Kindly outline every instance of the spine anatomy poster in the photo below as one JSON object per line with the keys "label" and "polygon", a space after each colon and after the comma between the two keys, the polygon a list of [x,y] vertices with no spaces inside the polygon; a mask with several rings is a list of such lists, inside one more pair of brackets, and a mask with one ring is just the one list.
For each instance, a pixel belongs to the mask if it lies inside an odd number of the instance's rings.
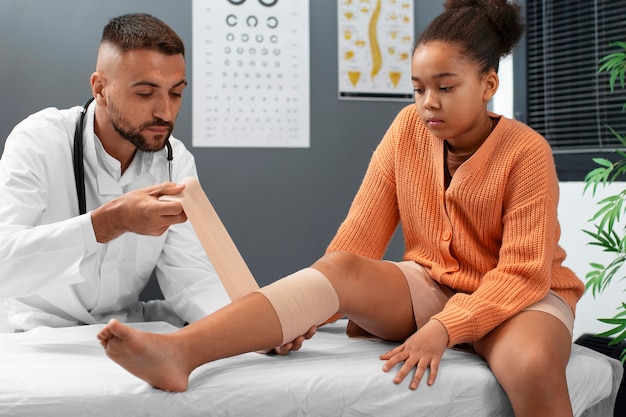
{"label": "spine anatomy poster", "polygon": [[412,100],[412,84],[410,78],[410,60],[414,37],[414,7],[413,0],[338,0],[338,27],[339,97],[343,99],[353,99]]}
{"label": "spine anatomy poster", "polygon": [[192,77],[193,145],[197,147],[285,147],[298,148],[309,147],[310,138],[309,23],[309,0],[193,0],[192,7],[193,72]]}

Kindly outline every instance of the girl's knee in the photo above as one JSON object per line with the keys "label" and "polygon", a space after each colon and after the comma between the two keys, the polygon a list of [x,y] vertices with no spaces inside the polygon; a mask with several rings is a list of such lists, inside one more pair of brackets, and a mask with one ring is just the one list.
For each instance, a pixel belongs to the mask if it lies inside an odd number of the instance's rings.
{"label": "girl's knee", "polygon": [[350,271],[355,271],[358,267],[361,261],[361,257],[353,253],[345,251],[337,251],[335,252],[330,252],[326,254],[312,265],[313,268],[317,269],[325,275],[330,278],[330,277],[340,275],[344,277],[350,273]]}
{"label": "girl's knee", "polygon": [[502,386],[522,392],[543,392],[547,393],[560,384],[564,379],[566,365],[556,352],[551,352],[551,350],[536,346],[531,348],[520,348],[513,352],[509,352],[506,359],[502,358],[498,363],[489,363],[494,373]]}

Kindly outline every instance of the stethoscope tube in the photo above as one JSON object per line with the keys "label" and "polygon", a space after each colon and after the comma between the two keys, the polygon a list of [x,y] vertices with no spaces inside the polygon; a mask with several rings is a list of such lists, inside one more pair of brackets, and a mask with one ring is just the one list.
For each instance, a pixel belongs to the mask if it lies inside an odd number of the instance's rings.
{"label": "stethoscope tube", "polygon": [[84,121],[88,106],[95,99],[92,97],[86,101],[81,111],[77,125],[75,130],[73,148],[73,162],[74,174],[79,206],[79,212],[81,215],[86,213],[86,196],[84,178],[83,142],[83,135]]}

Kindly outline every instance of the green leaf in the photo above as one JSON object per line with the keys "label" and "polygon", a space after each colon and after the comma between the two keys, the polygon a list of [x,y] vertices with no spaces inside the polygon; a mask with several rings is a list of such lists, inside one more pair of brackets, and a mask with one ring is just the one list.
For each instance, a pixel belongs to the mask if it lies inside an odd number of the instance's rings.
{"label": "green leaf", "polygon": [[612,46],[616,46],[622,49],[626,50],[626,41],[615,41],[610,44]]}
{"label": "green leaf", "polygon": [[613,163],[605,158],[593,158],[593,161],[601,167],[596,168],[591,171],[586,175],[584,180],[586,183],[583,192],[584,193],[590,185],[593,185],[593,195],[595,195],[597,188],[599,184],[605,185],[609,182],[609,178],[614,169]]}
{"label": "green leaf", "polygon": [[622,144],[626,146],[626,136],[621,134],[609,125],[606,125],[607,127],[612,133],[615,137],[619,139]]}
{"label": "green leaf", "polygon": [[[616,334],[622,331],[626,328],[626,326],[618,326],[606,331],[598,334],[599,337],[611,337]],[[606,323],[604,319],[599,319],[599,321],[604,322]],[[606,324],[611,324],[612,323],[608,323]]]}
{"label": "green leaf", "polygon": [[616,327],[622,327],[626,330],[626,319],[612,318],[603,318],[598,320],[600,321],[607,324],[612,324],[619,325]]}
{"label": "green leaf", "polygon": [[599,165],[609,168],[613,167],[613,163],[609,160],[605,158],[592,158],[593,161]]}
{"label": "green leaf", "polygon": [[609,72],[609,86],[612,93],[614,92],[615,84],[618,82],[623,89],[625,85],[626,63],[626,43],[619,41],[610,44],[610,46],[616,47],[621,50],[610,53],[600,59],[599,64],[598,72]]}

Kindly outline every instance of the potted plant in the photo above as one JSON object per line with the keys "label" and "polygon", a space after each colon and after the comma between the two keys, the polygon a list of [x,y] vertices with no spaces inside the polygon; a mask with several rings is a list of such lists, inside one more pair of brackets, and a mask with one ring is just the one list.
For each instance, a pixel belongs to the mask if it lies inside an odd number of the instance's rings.
{"label": "potted plant", "polygon": [[[586,289],[591,291],[594,297],[604,291],[611,282],[620,281],[625,279],[623,268],[626,261],[626,229],[621,222],[622,216],[626,210],[626,188],[615,194],[607,197],[598,202],[599,208],[590,221],[594,223],[595,230],[583,230],[592,239],[589,243],[600,247],[613,255],[612,261],[605,265],[598,263],[589,263],[592,269],[586,276]],[[591,188],[593,196],[599,186],[605,187],[620,179],[626,178],[626,136],[608,126],[612,133],[620,142],[623,148],[613,151],[617,156],[616,160],[612,161],[606,158],[594,158],[593,161],[599,166],[586,174],[584,192]],[[626,42],[615,42],[610,45],[619,48],[616,52],[609,53],[600,60],[598,72],[607,72],[609,76],[609,86],[612,94],[615,90],[615,86],[625,89],[626,63]],[[622,302],[621,306],[617,306],[617,313],[611,318],[600,318],[599,321],[614,326],[610,329],[597,336],[601,338],[609,338],[609,345],[617,345],[626,339],[626,302]],[[620,358],[622,363],[626,363],[626,347],[621,352]],[[626,102],[621,110],[626,110]]]}

